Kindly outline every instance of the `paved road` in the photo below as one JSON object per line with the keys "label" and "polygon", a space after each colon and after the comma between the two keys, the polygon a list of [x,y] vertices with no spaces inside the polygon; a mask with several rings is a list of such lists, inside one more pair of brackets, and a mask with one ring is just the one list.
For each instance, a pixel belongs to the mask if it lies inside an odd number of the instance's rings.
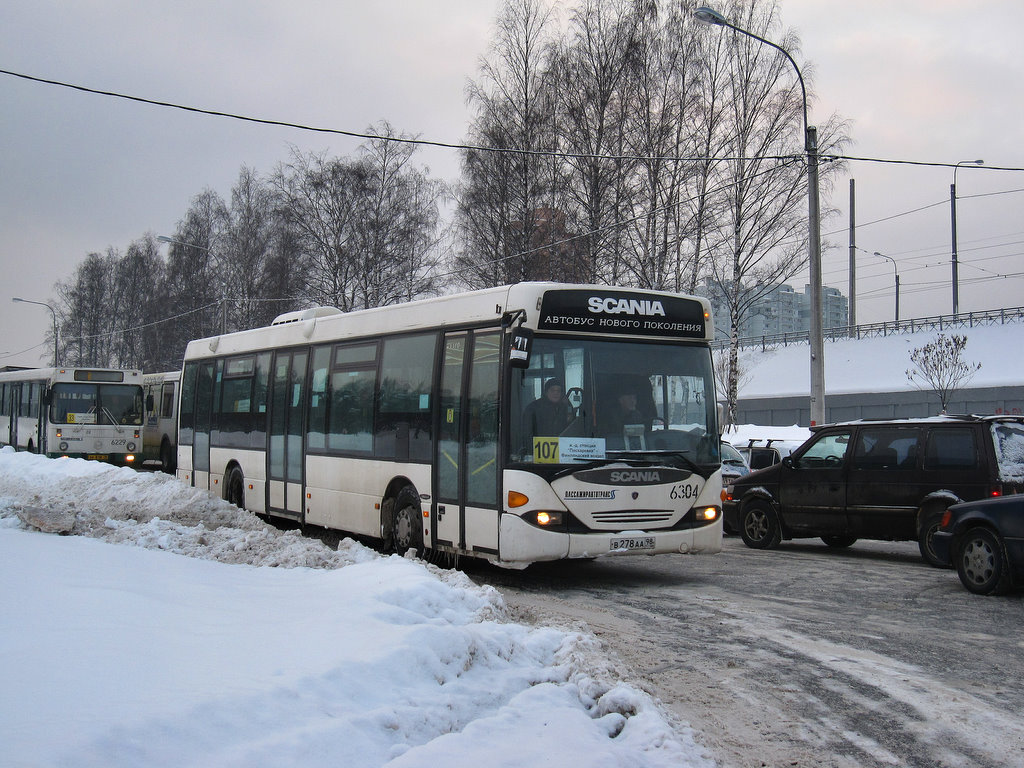
{"label": "paved road", "polygon": [[696,738],[722,766],[1024,766],[1024,601],[1020,594],[1002,598],[979,598],[963,589],[954,573],[924,565],[914,543],[859,542],[847,550],[830,550],[818,541],[786,542],[776,551],[750,551],[738,538],[728,538],[721,555],[604,558],[595,561],[539,564],[521,573],[483,567],[469,569],[472,579],[498,586],[515,612],[548,623],[585,623],[621,661],[630,677],[693,727]]}

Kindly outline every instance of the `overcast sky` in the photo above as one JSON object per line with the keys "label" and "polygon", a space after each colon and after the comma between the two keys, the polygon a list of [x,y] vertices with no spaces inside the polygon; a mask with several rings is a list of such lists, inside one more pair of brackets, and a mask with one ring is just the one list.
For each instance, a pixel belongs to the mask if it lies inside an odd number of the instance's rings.
{"label": "overcast sky", "polygon": [[[179,104],[357,132],[385,119],[397,130],[444,142],[462,141],[468,119],[464,90],[489,42],[499,0],[357,3],[330,0],[175,2],[7,0],[0,7],[0,69]],[[857,1],[781,0],[782,21],[799,32],[803,45],[795,57],[816,98],[809,109],[812,124],[835,112],[851,121],[851,156],[948,164],[983,158],[986,168],[961,167],[957,174],[961,312],[1024,305],[1024,190],[1024,171],[997,171],[993,167],[1024,168],[1022,141],[1024,61],[1018,49],[1024,3],[989,0],[981,12],[948,0]],[[12,303],[10,296],[50,302],[55,281],[68,279],[87,253],[126,247],[147,232],[172,235],[191,198],[208,186],[227,198],[243,164],[267,174],[295,147],[346,156],[356,150],[359,140],[243,123],[92,95],[0,75],[0,142],[0,365],[44,365],[51,353],[43,338],[52,318],[46,308]],[[877,250],[895,258],[901,277],[901,318],[951,312],[950,168],[852,162],[823,202],[840,210],[822,227],[829,245],[822,264],[825,283],[848,294],[849,178],[856,179],[858,321],[892,320],[894,309],[893,265],[872,255]],[[459,164],[454,150],[423,149],[417,157],[439,177],[455,179]]]}

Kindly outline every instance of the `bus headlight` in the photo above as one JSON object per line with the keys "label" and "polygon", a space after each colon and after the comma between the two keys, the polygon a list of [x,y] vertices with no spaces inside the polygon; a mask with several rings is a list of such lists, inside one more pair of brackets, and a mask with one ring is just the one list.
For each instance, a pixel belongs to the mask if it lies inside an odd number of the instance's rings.
{"label": "bus headlight", "polygon": [[560,511],[546,510],[538,510],[527,515],[525,519],[541,528],[549,529],[562,528],[565,521],[564,513]]}
{"label": "bus headlight", "polygon": [[128,442],[126,446],[127,451],[133,453],[136,451],[136,443],[132,442]]}
{"label": "bus headlight", "polygon": [[719,518],[720,511],[718,507],[711,506],[707,507],[699,508],[695,510],[696,518],[697,522],[712,522]]}
{"label": "bus headlight", "polygon": [[68,451],[68,447],[69,447],[67,442],[61,442],[59,445],[59,451],[64,452]]}

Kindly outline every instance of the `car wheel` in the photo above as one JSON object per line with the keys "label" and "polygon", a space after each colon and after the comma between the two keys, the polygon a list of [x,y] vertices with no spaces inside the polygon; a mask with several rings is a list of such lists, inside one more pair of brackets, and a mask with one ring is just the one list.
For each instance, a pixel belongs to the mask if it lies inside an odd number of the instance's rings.
{"label": "car wheel", "polygon": [[766,501],[756,500],[747,504],[743,509],[741,520],[741,537],[747,546],[756,549],[768,549],[776,547],[781,540],[781,527],[776,513]]}
{"label": "car wheel", "polygon": [[858,538],[851,536],[833,535],[821,537],[823,542],[830,548],[847,548],[854,544]]}
{"label": "car wheel", "polygon": [[964,586],[973,593],[984,595],[997,595],[1006,593],[1011,588],[1011,580],[1003,544],[998,534],[986,528],[977,527],[967,531],[964,535],[960,537],[956,557],[956,566],[959,577]]}
{"label": "car wheel", "polygon": [[410,485],[401,489],[395,499],[392,528],[391,532],[393,549],[397,554],[404,555],[409,549],[413,549],[418,557],[422,557],[424,553],[422,515],[419,497],[414,487]]}
{"label": "car wheel", "polygon": [[939,559],[934,550],[933,539],[934,535],[938,530],[941,524],[941,514],[932,514],[924,517],[919,530],[918,542],[921,555],[926,562],[936,567],[944,568],[948,567],[946,563]]}

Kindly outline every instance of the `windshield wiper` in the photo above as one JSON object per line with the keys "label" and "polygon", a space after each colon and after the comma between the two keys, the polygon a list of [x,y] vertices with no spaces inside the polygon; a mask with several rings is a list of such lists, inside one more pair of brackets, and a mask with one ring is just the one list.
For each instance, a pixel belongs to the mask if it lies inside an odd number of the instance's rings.
{"label": "windshield wiper", "polygon": [[623,458],[633,455],[665,457],[673,457],[683,462],[696,473],[704,477],[706,477],[704,468],[691,459],[686,455],[688,451],[668,449],[653,449],[645,450],[615,451],[606,451],[607,456],[614,454],[618,457]]}
{"label": "windshield wiper", "polygon": [[109,410],[105,406],[101,408],[103,412],[113,425],[118,433],[122,432],[123,430],[117,421]]}

